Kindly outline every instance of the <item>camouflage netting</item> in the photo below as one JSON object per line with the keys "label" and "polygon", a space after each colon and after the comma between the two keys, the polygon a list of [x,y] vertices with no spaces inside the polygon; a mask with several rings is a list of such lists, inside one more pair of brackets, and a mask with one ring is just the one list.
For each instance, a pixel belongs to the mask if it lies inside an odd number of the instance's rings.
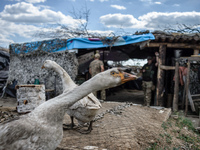
{"label": "camouflage netting", "polygon": [[[13,79],[17,80],[17,85],[24,84],[34,84],[35,80],[35,79],[39,79],[40,83],[40,84],[44,84],[46,80],[46,89],[54,89],[54,85],[56,73],[50,70],[42,69],[41,68],[43,64],[44,61],[48,59],[56,62],[67,71],[71,77],[73,81],[77,75],[78,69],[78,61],[76,57],[75,53],[70,53],[66,51],[52,53],[48,53],[43,51],[38,50],[31,53],[17,55],[12,53],[10,57],[10,63],[9,76],[8,80],[9,82],[15,80]],[[57,74],[56,81],[56,90],[57,94],[63,93],[62,92],[62,85],[60,77]]]}
{"label": "camouflage netting", "polygon": [[26,43],[20,44],[11,44],[10,47],[10,53],[13,54],[23,54],[33,52],[37,50],[41,50],[47,52],[54,52],[66,50],[67,40],[68,39],[52,39],[54,40],[39,41]]}

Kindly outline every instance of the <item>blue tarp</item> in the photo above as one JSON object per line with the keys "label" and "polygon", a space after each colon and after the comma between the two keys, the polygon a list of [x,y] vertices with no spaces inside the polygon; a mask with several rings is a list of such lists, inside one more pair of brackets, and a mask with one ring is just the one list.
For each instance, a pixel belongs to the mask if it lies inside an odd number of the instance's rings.
{"label": "blue tarp", "polygon": [[126,45],[130,44],[137,43],[149,40],[154,40],[155,38],[153,34],[151,33],[147,33],[149,34],[136,35],[126,36],[122,36],[117,38],[114,44],[109,44],[109,41],[113,42],[112,38],[105,38],[106,42],[102,42],[100,39],[96,38],[78,38],[68,39],[67,42],[67,48],[68,50],[73,49],[78,49],[95,48],[99,48],[111,46],[119,46]]}
{"label": "blue tarp", "polygon": [[[100,38],[74,38],[66,40],[67,39],[57,39],[42,41],[34,42],[19,44],[11,44],[10,47],[11,53],[19,54],[24,53],[29,53],[35,51],[39,49],[43,51],[50,52],[55,52],[68,50],[75,49],[83,49],[96,48],[100,48],[112,46],[120,46],[130,44],[137,43],[149,40],[154,40],[155,38],[153,34],[149,33],[147,34],[138,35],[124,36],[119,37],[115,40],[114,40],[110,37],[105,38],[103,42]],[[111,42],[115,41],[114,42],[114,43]]]}

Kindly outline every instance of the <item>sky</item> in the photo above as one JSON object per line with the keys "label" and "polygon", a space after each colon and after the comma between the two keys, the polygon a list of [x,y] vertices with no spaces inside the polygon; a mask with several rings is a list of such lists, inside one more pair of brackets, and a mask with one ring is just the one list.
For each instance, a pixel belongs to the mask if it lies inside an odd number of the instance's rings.
{"label": "sky", "polygon": [[81,21],[83,23],[87,21],[83,19],[78,19],[74,16],[73,9],[75,13],[84,12],[86,6],[89,11],[87,26],[87,31],[99,33],[107,36],[112,32],[118,35],[123,33],[132,34],[137,31],[146,30],[154,31],[155,30],[161,30],[170,27],[172,28],[179,24],[195,25],[200,24],[200,0],[0,0],[0,46],[3,47],[8,48],[10,43],[22,43],[45,39],[35,36],[42,31],[48,31],[55,28],[59,29],[61,25],[74,29],[79,27]]}

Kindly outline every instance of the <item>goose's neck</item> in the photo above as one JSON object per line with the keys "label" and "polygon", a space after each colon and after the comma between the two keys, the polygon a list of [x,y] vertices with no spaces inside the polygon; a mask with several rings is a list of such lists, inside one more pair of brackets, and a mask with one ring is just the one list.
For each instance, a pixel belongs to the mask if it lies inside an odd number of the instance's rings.
{"label": "goose's neck", "polygon": [[92,92],[100,90],[104,84],[101,83],[103,82],[96,82],[97,79],[93,78],[85,82],[80,86],[78,86],[71,91],[66,93],[64,93],[38,106],[32,113],[37,115],[39,118],[43,118],[43,120],[45,120],[50,123],[58,122],[62,122],[63,120],[64,115],[67,109],[79,100],[87,95]]}
{"label": "goose's neck", "polygon": [[67,93],[63,93],[63,96],[59,101],[61,107],[64,106],[64,108],[68,109],[68,108],[76,102],[92,92],[96,91],[101,90],[104,85],[102,82],[98,82],[98,80],[94,78],[91,79],[83,83],[82,85],[78,86],[71,91]]}
{"label": "goose's neck", "polygon": [[74,88],[75,86],[76,88],[76,85],[68,74],[60,65],[57,64],[53,66],[53,70],[58,73],[62,80],[63,87],[63,91],[68,91]]}

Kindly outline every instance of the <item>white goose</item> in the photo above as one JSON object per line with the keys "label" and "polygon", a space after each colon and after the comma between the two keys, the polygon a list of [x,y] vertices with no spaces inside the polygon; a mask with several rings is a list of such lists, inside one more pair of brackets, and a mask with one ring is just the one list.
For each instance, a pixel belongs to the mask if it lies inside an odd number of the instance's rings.
{"label": "white goose", "polygon": [[[47,150],[54,150],[58,146],[62,139],[63,133],[62,123],[63,121],[64,115],[67,109],[80,99],[93,91],[97,91],[106,88],[114,87],[123,83],[127,81],[135,79],[136,77],[132,75],[127,75],[123,72],[116,68],[114,68],[101,73],[92,78],[68,93],[64,93],[58,96],[43,103],[36,108],[30,113],[26,115],[22,116],[18,119],[0,125],[0,150],[34,150],[38,149]],[[84,88],[86,90],[81,90]]]}
{"label": "white goose", "polygon": [[[85,133],[90,133],[92,129],[92,123],[99,109],[102,107],[100,102],[99,101],[93,94],[94,93],[91,93],[74,104],[67,110],[67,114],[71,117],[71,123],[70,125],[72,129],[75,125],[74,124],[73,117],[77,119],[79,123],[79,124],[83,125],[82,124],[90,122],[90,124],[87,131],[81,131],[81,130],[78,132]],[[73,90],[77,85],[76,85],[66,71],[59,65],[54,61],[48,60],[47,59],[44,63],[42,68],[51,69],[58,73],[62,80],[63,88],[63,93]],[[64,126],[66,126],[65,124]]]}

